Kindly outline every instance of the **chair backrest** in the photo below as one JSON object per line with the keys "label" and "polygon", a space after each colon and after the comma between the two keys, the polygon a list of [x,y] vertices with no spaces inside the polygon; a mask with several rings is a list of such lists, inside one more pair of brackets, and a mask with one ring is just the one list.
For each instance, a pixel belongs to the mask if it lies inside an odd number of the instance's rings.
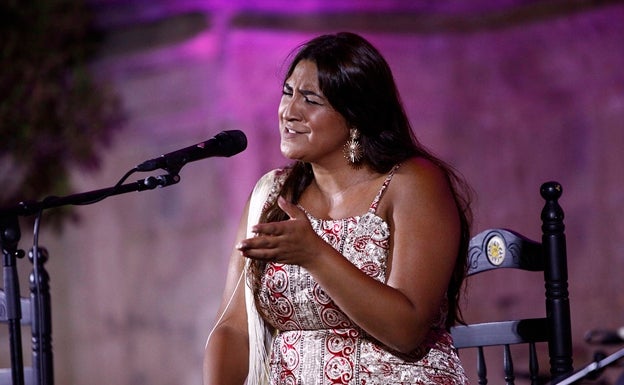
{"label": "chair backrest", "polygon": [[561,185],[555,181],[542,184],[540,191],[545,203],[541,213],[542,227],[542,242],[536,242],[508,229],[492,229],[483,231],[470,240],[468,276],[496,269],[507,268],[543,272],[545,291],[545,316],[540,318],[508,320],[456,326],[450,329],[456,349],[477,348],[477,374],[481,385],[487,384],[487,369],[484,352],[484,347],[493,346],[502,350],[503,372],[506,384],[514,384],[515,376],[510,345],[528,344],[528,361],[531,384],[540,383],[536,343],[547,343],[550,368],[550,380],[556,381],[573,372],[570,310],[568,288],[567,257],[563,218],[564,214],[558,202],[562,192]]}

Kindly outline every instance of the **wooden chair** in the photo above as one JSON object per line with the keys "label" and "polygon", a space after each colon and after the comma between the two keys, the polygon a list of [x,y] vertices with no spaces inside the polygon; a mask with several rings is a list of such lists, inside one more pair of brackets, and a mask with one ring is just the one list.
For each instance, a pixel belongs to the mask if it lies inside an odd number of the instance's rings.
{"label": "wooden chair", "polygon": [[454,326],[451,330],[455,346],[459,350],[476,347],[478,383],[482,385],[487,384],[487,369],[484,352],[484,348],[501,349],[505,384],[514,385],[515,378],[511,344],[528,344],[528,369],[531,385],[540,383],[536,343],[547,343],[548,349],[551,381],[558,381],[573,371],[572,357],[571,325],[568,286],[566,243],[564,232],[564,214],[558,202],[562,192],[561,184],[554,182],[547,182],[542,185],[540,192],[546,202],[541,213],[542,227],[542,242],[533,241],[513,231],[505,229],[492,229],[484,231],[472,238],[469,245],[469,257],[468,277],[495,269],[507,268],[543,272],[545,291],[545,314],[544,318],[520,319]]}

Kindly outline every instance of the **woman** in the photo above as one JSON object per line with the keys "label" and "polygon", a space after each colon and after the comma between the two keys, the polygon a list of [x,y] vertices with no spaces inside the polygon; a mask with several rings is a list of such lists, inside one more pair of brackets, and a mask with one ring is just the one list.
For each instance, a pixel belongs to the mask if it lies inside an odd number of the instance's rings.
{"label": "woman", "polygon": [[462,184],[451,169],[424,149],[413,136],[388,65],[378,51],[360,36],[348,32],[317,37],[302,46],[296,53],[286,74],[278,112],[282,154],[295,162],[290,167],[268,173],[258,183],[246,207],[237,236],[238,243],[232,255],[219,319],[207,342],[204,364],[204,384],[251,384],[463,384],[467,382],[447,329],[459,319],[458,297],[466,266],[466,250],[469,237],[469,208]]}

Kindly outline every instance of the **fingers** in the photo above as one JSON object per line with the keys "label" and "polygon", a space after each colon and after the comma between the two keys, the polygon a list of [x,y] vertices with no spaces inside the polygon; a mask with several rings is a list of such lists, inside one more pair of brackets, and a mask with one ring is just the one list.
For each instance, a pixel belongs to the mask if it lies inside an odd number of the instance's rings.
{"label": "fingers", "polygon": [[274,240],[270,239],[273,237],[256,237],[243,240],[235,247],[241,252],[242,256],[255,259],[274,260],[277,250],[277,245]]}
{"label": "fingers", "polygon": [[285,230],[285,226],[284,226],[278,222],[267,223],[257,224],[252,227],[252,231],[256,237],[261,236],[278,236],[284,234]]}
{"label": "fingers", "polygon": [[285,262],[291,261],[292,255],[298,255],[301,248],[301,243],[304,235],[310,225],[307,219],[305,212],[296,205],[289,202],[280,196],[277,203],[283,211],[291,218],[284,221],[255,224],[250,230],[254,233],[254,237],[243,240],[236,246],[243,256],[254,259],[258,259]]}
{"label": "fingers", "polygon": [[255,225],[252,227],[253,237],[241,240],[236,247],[240,251],[247,257],[250,252],[255,255],[258,253],[272,252],[279,248],[281,243],[283,242],[283,236],[288,230],[278,222],[272,223],[264,223]]}
{"label": "fingers", "polygon": [[[263,223],[254,225],[251,230],[255,235],[267,235],[276,236],[283,235],[292,230],[290,230],[294,222],[287,220],[286,221]],[[291,220],[298,219],[304,220],[304,223],[308,223],[306,215],[304,211],[296,205],[279,196],[278,199],[278,206],[288,215]]]}
{"label": "fingers", "polygon": [[237,249],[246,257],[256,259],[274,260],[278,256],[283,256],[288,253],[291,247],[290,238],[293,230],[288,226],[287,221],[282,222],[261,223],[253,226],[252,229],[254,236],[243,240],[237,245]]}
{"label": "fingers", "polygon": [[237,246],[238,250],[261,249],[272,249],[276,247],[275,243],[272,239],[272,237],[256,237],[248,239],[242,240]]}
{"label": "fingers", "polygon": [[278,199],[278,204],[281,209],[292,219],[302,219],[306,218],[305,213],[296,205],[279,196]]}

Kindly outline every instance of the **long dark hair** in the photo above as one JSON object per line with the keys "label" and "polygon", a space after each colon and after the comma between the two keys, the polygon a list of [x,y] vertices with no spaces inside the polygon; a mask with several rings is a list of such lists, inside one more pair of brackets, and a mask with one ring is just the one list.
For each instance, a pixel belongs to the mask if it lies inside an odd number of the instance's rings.
{"label": "long dark hair", "polygon": [[[364,156],[362,162],[378,173],[387,173],[395,165],[412,157],[422,157],[434,163],[446,174],[455,200],[461,223],[460,245],[455,267],[447,292],[448,305],[447,328],[462,320],[459,305],[459,296],[467,265],[467,250],[470,234],[471,213],[470,208],[469,188],[460,176],[448,165],[428,151],[415,137],[404,109],[390,68],[378,50],[362,37],[348,32],[319,36],[303,44],[291,54],[291,61],[283,81],[289,78],[299,61],[306,60],[316,63],[318,73],[318,81],[321,90],[333,108],[345,118],[349,126],[359,129]],[[313,176],[310,164],[298,161],[289,166],[290,170],[279,195],[296,204],[305,188],[312,182]],[[284,221],[288,217],[277,205],[276,201],[261,214],[260,222]],[[253,289],[257,292],[265,264],[256,261],[251,264]]]}

